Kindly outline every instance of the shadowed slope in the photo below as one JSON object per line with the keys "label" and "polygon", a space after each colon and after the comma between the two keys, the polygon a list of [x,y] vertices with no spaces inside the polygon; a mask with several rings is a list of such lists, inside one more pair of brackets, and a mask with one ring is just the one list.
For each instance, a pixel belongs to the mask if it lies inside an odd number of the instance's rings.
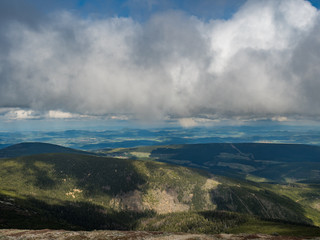
{"label": "shadowed slope", "polygon": [[[6,158],[0,159],[0,193],[20,199],[33,199],[51,205],[65,206],[65,203],[84,204],[92,204],[106,211],[120,211],[127,210],[137,212],[152,211],[163,214],[173,212],[207,210],[217,209],[241,212],[266,218],[287,220],[305,223],[313,223],[305,215],[304,211],[299,204],[288,198],[272,193],[265,193],[265,189],[261,185],[250,182],[240,182],[236,180],[214,176],[202,170],[193,169],[159,162],[110,158],[86,155],[58,153],[60,154],[46,154],[27,156],[11,159]],[[242,203],[250,200],[245,205]]]}
{"label": "shadowed slope", "polygon": [[0,158],[10,158],[24,156],[37,154],[54,153],[71,153],[86,154],[90,154],[90,153],[83,151],[64,147],[57,145],[47,143],[35,142],[28,142],[24,143],[21,143],[13,145],[10,146],[2,149],[0,149]]}
{"label": "shadowed slope", "polygon": [[300,144],[274,144],[252,143],[213,143],[211,144],[195,144],[175,145],[146,147],[123,149],[109,151],[110,155],[122,155],[137,159],[146,158],[191,167],[202,168],[215,174],[264,182],[281,182],[281,183],[302,181],[307,182],[320,182],[320,147]]}

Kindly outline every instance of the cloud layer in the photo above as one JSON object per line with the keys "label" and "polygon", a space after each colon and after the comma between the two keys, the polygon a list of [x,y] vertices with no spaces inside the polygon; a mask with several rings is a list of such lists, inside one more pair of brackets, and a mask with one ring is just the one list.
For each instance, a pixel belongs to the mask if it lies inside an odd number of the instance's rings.
{"label": "cloud layer", "polygon": [[129,115],[139,119],[187,118],[196,117],[221,118],[293,117],[300,116],[315,118],[320,117],[320,69],[318,65],[320,61],[320,21],[319,12],[309,2],[301,0],[248,0],[233,17],[227,20],[217,20],[205,21],[178,11],[168,11],[155,14],[147,21],[142,23],[129,18],[82,18],[67,11],[54,13],[44,18],[15,18],[14,14],[0,19],[0,108],[19,108],[30,115],[30,111],[48,112],[47,116],[59,117],[71,114],[86,115]]}

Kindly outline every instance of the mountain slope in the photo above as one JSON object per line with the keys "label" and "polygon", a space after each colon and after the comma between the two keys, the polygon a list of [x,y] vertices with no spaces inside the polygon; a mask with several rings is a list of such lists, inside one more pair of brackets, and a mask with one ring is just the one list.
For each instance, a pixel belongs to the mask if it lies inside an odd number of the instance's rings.
{"label": "mountain slope", "polygon": [[158,146],[113,150],[105,153],[115,156],[125,156],[138,159],[145,158],[191,167],[201,168],[216,174],[258,181],[271,182],[280,182],[280,183],[305,181],[308,182],[320,182],[320,147],[307,145],[295,144],[273,144],[251,143],[239,143],[235,144],[221,143],[215,143],[211,144],[192,144],[180,145]]}
{"label": "mountain slope", "polygon": [[82,151],[64,147],[57,145],[47,143],[35,142],[24,142],[26,143],[21,143],[9,146],[0,150],[0,158],[10,158],[24,156],[36,154],[57,153],[74,153],[83,154],[88,153],[83,151]]}
{"label": "mountain slope", "polygon": [[[94,229],[100,228],[115,229],[125,229],[135,226],[137,219],[158,214],[187,211],[200,211],[225,210],[260,216],[265,218],[312,224],[313,222],[305,213],[301,205],[293,200],[283,195],[272,192],[263,186],[255,183],[214,176],[204,171],[159,162],[109,158],[86,155],[61,153],[59,154],[42,154],[9,159],[7,158],[0,159],[0,209],[3,214],[0,218],[0,227],[14,227],[22,221],[29,226],[38,226],[37,220],[42,222],[39,226],[48,227],[48,225],[61,229],[61,224],[67,228]],[[28,216],[28,223],[24,220]]]}
{"label": "mountain slope", "polygon": [[[39,155],[26,156],[14,159],[0,159],[1,174],[2,190],[18,192],[21,196],[30,194],[37,196],[41,199],[48,198],[56,203],[62,200],[86,201],[90,198],[89,200],[102,206],[118,209],[124,208],[134,210],[140,210],[149,209],[148,204],[152,202],[153,198],[170,201],[169,207],[184,208],[196,208],[200,203],[196,202],[197,193],[193,193],[194,188],[201,189],[208,179],[210,185],[208,189],[215,187],[217,183],[213,179],[209,181],[209,174],[205,172],[167,164],[163,163],[153,162],[134,161],[125,159],[117,159],[75,154],[43,154]],[[161,209],[162,201],[158,202],[159,208],[159,212],[166,212],[166,209]],[[195,195],[194,199],[188,195]],[[157,206],[154,202],[151,206]],[[206,200],[200,197],[201,200]]]}

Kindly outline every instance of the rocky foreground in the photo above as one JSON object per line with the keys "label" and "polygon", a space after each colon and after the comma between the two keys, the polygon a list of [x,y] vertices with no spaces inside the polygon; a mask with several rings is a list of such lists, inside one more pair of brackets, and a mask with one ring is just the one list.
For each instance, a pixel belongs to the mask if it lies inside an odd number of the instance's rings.
{"label": "rocky foreground", "polygon": [[40,230],[27,230],[5,229],[0,229],[0,240],[22,239],[24,240],[57,239],[80,240],[92,239],[99,240],[109,239],[112,240],[152,240],[156,239],[159,240],[250,240],[256,239],[269,240],[291,240],[309,239],[320,240],[320,236],[316,238],[292,237],[281,236],[260,234],[242,234],[238,235],[232,234],[205,235],[199,234],[173,233],[159,232],[133,231],[75,231],[53,230],[46,229]]}

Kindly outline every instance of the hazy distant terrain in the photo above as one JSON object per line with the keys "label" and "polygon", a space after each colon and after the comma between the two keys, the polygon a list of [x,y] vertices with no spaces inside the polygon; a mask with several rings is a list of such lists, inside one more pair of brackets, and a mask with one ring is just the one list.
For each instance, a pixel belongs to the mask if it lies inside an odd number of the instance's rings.
{"label": "hazy distant terrain", "polygon": [[225,126],[203,127],[183,128],[179,127],[142,129],[134,128],[119,128],[111,130],[77,130],[55,131],[30,131],[8,132],[0,132],[0,149],[10,145],[22,142],[46,142],[83,150],[95,150],[105,148],[123,148],[142,146],[163,145],[182,144],[205,143],[236,143],[240,142],[244,143],[253,142],[290,143],[320,145],[320,128],[313,126],[289,126],[273,125],[267,122],[264,126],[261,122],[258,126]]}

